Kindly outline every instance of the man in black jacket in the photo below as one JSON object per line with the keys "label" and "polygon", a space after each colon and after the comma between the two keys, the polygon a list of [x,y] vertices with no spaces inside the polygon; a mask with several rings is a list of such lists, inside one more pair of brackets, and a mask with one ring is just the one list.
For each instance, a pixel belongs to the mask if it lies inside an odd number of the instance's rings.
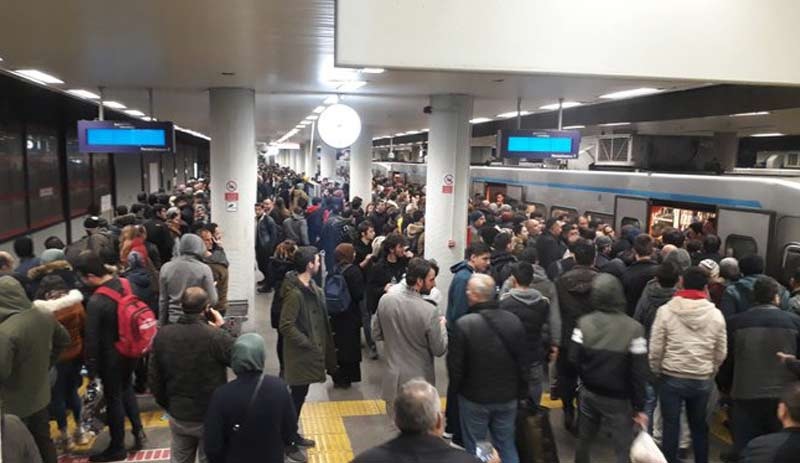
{"label": "man in black jacket", "polygon": [[518,463],[519,459],[515,444],[515,424],[518,399],[525,397],[527,390],[524,369],[529,363],[524,343],[525,330],[519,318],[510,312],[498,309],[498,302],[494,299],[495,291],[494,279],[484,274],[473,274],[467,284],[467,296],[470,306],[470,313],[458,319],[456,323],[454,337],[450,342],[447,363],[451,389],[457,393],[462,435],[465,451],[475,454],[477,442],[486,440],[489,434],[504,463]]}
{"label": "man in black jacket", "polygon": [[550,339],[549,332],[550,302],[537,290],[530,287],[533,281],[534,273],[533,266],[526,262],[519,262],[511,265],[511,275],[512,289],[502,296],[499,307],[516,315],[522,322],[526,332],[525,344],[528,357],[530,361],[527,370],[528,391],[532,404],[539,404],[542,392],[543,367],[546,357],[546,340]]}
{"label": "man in black jacket", "polygon": [[[433,386],[422,380],[411,380],[402,386],[394,403],[395,424],[401,432],[400,436],[379,446],[364,452],[353,459],[354,463],[480,463],[479,459],[462,450],[452,446],[442,438],[444,430],[444,418],[441,412],[441,405],[437,391]],[[499,460],[495,454],[490,462],[499,463]]]}
{"label": "man in black jacket", "polygon": [[633,317],[635,312],[636,306],[648,282],[654,278],[658,268],[658,263],[652,259],[653,249],[653,240],[648,234],[640,234],[633,240],[633,247],[636,260],[626,269],[621,278],[625,291],[625,295],[627,302],[627,308],[626,312],[628,316]]}
{"label": "man in black jacket", "polygon": [[782,394],[777,410],[777,415],[783,427],[782,431],[762,436],[754,439],[748,444],[743,456],[744,463],[790,463],[795,462],[800,454],[800,383],[795,382],[786,387]]}
{"label": "man in black jacket", "polygon": [[161,204],[157,204],[151,208],[146,208],[144,213],[146,221],[143,224],[147,232],[147,241],[153,244],[157,247],[159,256],[161,260],[161,265],[171,260],[175,243],[165,222],[167,207]]}
{"label": "man in black jacket", "polygon": [[[202,442],[203,422],[211,396],[215,389],[227,382],[226,367],[230,365],[230,353],[234,340],[228,332],[219,328],[223,323],[220,313],[209,307],[208,295],[201,287],[191,287],[186,289],[182,298],[183,314],[176,324],[164,326],[154,339],[149,374],[150,387],[157,403],[168,412],[171,437],[171,447],[172,461],[179,463],[194,463],[197,452],[201,463],[206,461]],[[208,318],[213,319],[213,326],[209,323]]]}
{"label": "man in black jacket", "polygon": [[511,252],[513,248],[512,235],[511,233],[504,232],[497,235],[494,240],[493,245],[494,250],[491,255],[491,265],[489,273],[495,280],[496,287],[501,287],[511,274],[511,266],[518,260]]}
{"label": "man in black jacket", "polygon": [[631,419],[643,428],[647,428],[648,418],[644,411],[646,382],[649,373],[646,342],[643,327],[625,314],[626,302],[622,286],[617,278],[608,274],[600,274],[591,283],[591,302],[594,312],[580,318],[572,336],[572,344],[569,354],[570,359],[577,367],[583,386],[580,399],[579,437],[575,459],[575,463],[589,463],[592,445],[603,423],[611,432],[618,463],[627,463],[633,436]]}
{"label": "man in black jacket", "polygon": [[137,361],[120,355],[114,345],[119,339],[117,311],[117,303],[106,295],[96,294],[97,288],[104,287],[122,294],[123,288],[119,279],[113,276],[96,253],[84,250],[78,257],[74,268],[83,282],[95,292],[88,301],[84,343],[87,369],[90,380],[100,376],[107,405],[108,423],[111,440],[106,450],[90,457],[90,462],[105,462],[123,460],[128,456],[124,444],[124,421],[126,414],[131,422],[135,439],[134,450],[143,448],[146,438],[139,414],[139,410],[131,380]]}
{"label": "man in black jacket", "polygon": [[549,218],[545,224],[545,230],[537,240],[536,247],[539,258],[540,265],[546,269],[553,263],[562,258],[567,250],[566,246],[561,239],[562,228],[563,224],[556,218]]}

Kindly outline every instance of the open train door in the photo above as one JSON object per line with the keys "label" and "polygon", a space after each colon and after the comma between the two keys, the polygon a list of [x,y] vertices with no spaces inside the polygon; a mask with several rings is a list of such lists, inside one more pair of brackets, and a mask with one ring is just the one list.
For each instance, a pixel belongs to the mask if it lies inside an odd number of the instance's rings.
{"label": "open train door", "polygon": [[772,211],[719,207],[717,217],[717,233],[722,242],[722,254],[740,259],[748,255],[757,254],[763,257],[770,264],[768,260],[771,255],[770,248],[774,234],[775,218],[776,214]]}
{"label": "open train door", "polygon": [[622,196],[615,196],[615,229],[619,234],[623,226],[629,224],[646,232],[649,201],[645,198]]}

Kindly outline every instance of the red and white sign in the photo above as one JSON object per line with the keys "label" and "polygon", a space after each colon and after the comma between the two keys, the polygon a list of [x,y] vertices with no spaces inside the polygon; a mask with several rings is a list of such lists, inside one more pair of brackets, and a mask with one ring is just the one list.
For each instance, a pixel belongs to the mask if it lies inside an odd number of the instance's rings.
{"label": "red and white sign", "polygon": [[238,190],[238,185],[236,181],[234,180],[228,180],[225,185],[225,190],[228,192],[237,192]]}
{"label": "red and white sign", "polygon": [[234,212],[238,211],[238,203],[239,199],[238,186],[237,182],[234,180],[228,180],[225,184],[224,198],[226,206],[226,212]]}
{"label": "red and white sign", "polygon": [[237,192],[225,192],[224,197],[225,197],[225,201],[239,201],[239,193]]}
{"label": "red and white sign", "polygon": [[443,176],[442,189],[442,194],[452,194],[454,186],[455,179],[453,174],[446,174]]}

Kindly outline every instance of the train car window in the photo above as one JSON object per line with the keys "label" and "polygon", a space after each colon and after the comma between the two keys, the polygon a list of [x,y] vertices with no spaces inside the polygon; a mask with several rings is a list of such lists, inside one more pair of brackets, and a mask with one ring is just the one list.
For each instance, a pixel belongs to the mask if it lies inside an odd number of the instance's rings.
{"label": "train car window", "polygon": [[70,217],[73,218],[87,213],[89,205],[91,202],[91,173],[88,153],[80,153],[78,149],[78,144],[77,133],[73,133],[67,136],[66,145],[68,186],[69,184]]}
{"label": "train car window", "polygon": [[614,220],[615,218],[613,214],[609,214],[589,211],[586,211],[585,214],[590,221],[594,220],[600,222],[614,226]]}
{"label": "train car window", "polygon": [[512,185],[508,185],[506,189],[506,197],[513,200],[518,202],[522,200],[522,195],[523,191],[521,186]]}
{"label": "train car window", "polygon": [[14,124],[5,124],[0,121],[0,218],[0,241],[8,239],[16,235],[24,233],[27,229],[26,196],[24,177],[20,174],[24,168],[24,160],[21,127]]}
{"label": "train car window", "polygon": [[28,134],[26,140],[26,147],[30,228],[35,229],[47,226],[63,220],[63,210],[61,178],[61,172],[58,153],[59,147],[59,140],[56,129],[41,126],[31,125],[28,129]]}
{"label": "train car window", "polygon": [[627,217],[623,217],[621,221],[621,226],[631,225],[636,228],[641,229],[641,224],[639,219],[635,218]]}
{"label": "train car window", "polygon": [[483,182],[473,182],[472,185],[472,194],[473,196],[478,194],[483,195],[485,194],[486,190],[486,184]]}
{"label": "train car window", "polygon": [[758,254],[758,249],[756,241],[752,237],[740,235],[730,234],[725,241],[725,249],[727,255],[740,259],[747,256]]}
{"label": "train car window", "polygon": [[579,216],[577,209],[572,208],[556,206],[551,207],[550,217],[558,217],[566,215],[569,221],[574,221]]}
{"label": "train car window", "polygon": [[788,284],[789,281],[794,275],[800,267],[800,243],[794,243],[786,246],[784,252],[782,263],[782,275],[784,284]]}
{"label": "train car window", "polygon": [[542,203],[532,202],[527,202],[526,216],[530,217],[534,213],[543,217],[547,217],[547,206]]}
{"label": "train car window", "polygon": [[657,229],[670,228],[675,228],[682,231],[686,230],[690,224],[697,222],[704,223],[716,221],[717,217],[716,207],[712,205],[663,201],[653,201],[650,207],[649,212],[650,234],[657,234]]}

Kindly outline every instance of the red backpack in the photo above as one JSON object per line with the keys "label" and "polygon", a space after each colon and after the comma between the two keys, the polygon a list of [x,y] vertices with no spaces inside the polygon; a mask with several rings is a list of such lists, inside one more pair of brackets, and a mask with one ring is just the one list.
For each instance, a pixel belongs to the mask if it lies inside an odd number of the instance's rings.
{"label": "red backpack", "polygon": [[118,332],[119,339],[114,346],[120,355],[130,358],[140,358],[149,351],[158,328],[156,319],[151,309],[131,291],[130,284],[127,279],[119,278],[124,292],[120,293],[105,286],[98,288],[95,293],[103,295],[111,299],[117,303]]}

